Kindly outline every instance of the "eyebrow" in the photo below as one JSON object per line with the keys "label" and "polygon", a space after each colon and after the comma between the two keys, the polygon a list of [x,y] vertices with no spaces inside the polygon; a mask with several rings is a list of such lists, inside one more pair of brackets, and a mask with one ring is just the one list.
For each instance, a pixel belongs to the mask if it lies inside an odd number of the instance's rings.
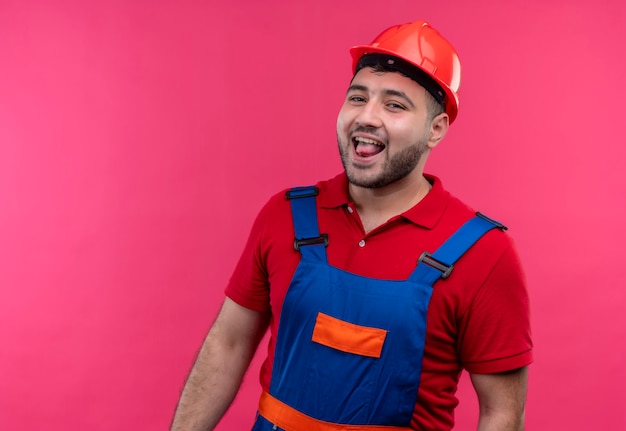
{"label": "eyebrow", "polygon": [[[385,89],[382,91],[385,95],[398,97],[403,99],[415,109],[415,106],[410,98],[403,92],[398,90],[390,89]],[[362,85],[354,84],[349,86],[347,93],[351,91],[358,91],[369,92],[368,87]]]}

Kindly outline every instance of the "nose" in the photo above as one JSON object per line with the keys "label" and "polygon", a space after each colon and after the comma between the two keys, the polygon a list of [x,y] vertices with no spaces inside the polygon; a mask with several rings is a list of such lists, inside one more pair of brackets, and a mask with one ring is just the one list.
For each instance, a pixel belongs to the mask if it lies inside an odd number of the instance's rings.
{"label": "nose", "polygon": [[373,127],[377,128],[382,126],[382,121],[379,108],[373,101],[370,101],[361,106],[359,111],[355,119],[356,124],[363,127]]}

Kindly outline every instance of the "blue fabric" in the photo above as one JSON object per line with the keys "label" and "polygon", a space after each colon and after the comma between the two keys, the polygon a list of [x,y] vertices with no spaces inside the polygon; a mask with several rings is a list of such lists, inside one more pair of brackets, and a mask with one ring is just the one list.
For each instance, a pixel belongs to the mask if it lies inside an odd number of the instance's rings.
{"label": "blue fabric", "polygon": [[[441,272],[421,262],[408,280],[400,281],[374,279],[352,274],[328,265],[324,244],[300,246],[301,258],[284,300],[279,326],[270,390],[272,396],[307,415],[319,420],[341,424],[366,425],[409,426],[414,409],[420,379],[425,340],[427,311],[433,284],[441,276]],[[374,358],[346,352],[314,342],[312,336],[318,312],[355,325],[387,330],[380,358]],[[308,197],[290,197],[296,239],[319,237],[314,193],[307,193],[307,188],[298,188],[296,194]],[[452,264],[487,230],[488,226],[473,219],[432,255],[439,260]]]}
{"label": "blue fabric", "polygon": [[[431,257],[448,266],[452,265],[473,245],[488,231],[502,225],[497,222],[488,220],[480,216],[476,216],[469,220],[462,226],[435,251]],[[432,285],[442,276],[442,272],[420,261],[415,271],[410,275],[410,280],[418,282]]]}
{"label": "blue fabric", "polygon": [[[320,236],[317,219],[316,203],[315,196],[318,190],[314,187],[301,187],[299,188],[291,189],[291,206],[293,219],[299,221],[295,227],[295,240],[315,238]],[[326,261],[325,244],[318,244],[316,245],[307,245],[300,248],[301,255],[303,260],[312,261]]]}
{"label": "blue fabric", "polygon": [[274,424],[273,424],[266,419],[260,415],[257,414],[254,425],[252,429],[252,431],[284,431],[283,429],[279,427],[275,427]]}

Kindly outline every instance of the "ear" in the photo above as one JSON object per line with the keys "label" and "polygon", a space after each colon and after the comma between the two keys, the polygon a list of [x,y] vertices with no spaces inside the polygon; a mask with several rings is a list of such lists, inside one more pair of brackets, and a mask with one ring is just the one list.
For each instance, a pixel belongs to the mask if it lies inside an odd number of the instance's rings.
{"label": "ear", "polygon": [[429,149],[434,149],[438,144],[445,136],[448,130],[449,126],[449,116],[445,113],[441,113],[434,118],[430,124],[429,137],[427,145]]}

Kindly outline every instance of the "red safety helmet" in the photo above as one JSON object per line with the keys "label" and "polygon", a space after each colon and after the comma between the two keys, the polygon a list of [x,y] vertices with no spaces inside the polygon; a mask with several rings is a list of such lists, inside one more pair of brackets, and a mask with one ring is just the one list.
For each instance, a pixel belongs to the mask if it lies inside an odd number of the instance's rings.
{"label": "red safety helmet", "polygon": [[369,45],[356,46],[350,49],[353,60],[352,70],[354,74],[360,59],[367,54],[386,54],[399,58],[424,71],[440,85],[445,93],[444,102],[445,110],[448,115],[451,123],[455,120],[459,108],[458,91],[460,86],[461,68],[459,57],[454,47],[426,22],[421,20],[415,22],[391,27],[384,31]]}

